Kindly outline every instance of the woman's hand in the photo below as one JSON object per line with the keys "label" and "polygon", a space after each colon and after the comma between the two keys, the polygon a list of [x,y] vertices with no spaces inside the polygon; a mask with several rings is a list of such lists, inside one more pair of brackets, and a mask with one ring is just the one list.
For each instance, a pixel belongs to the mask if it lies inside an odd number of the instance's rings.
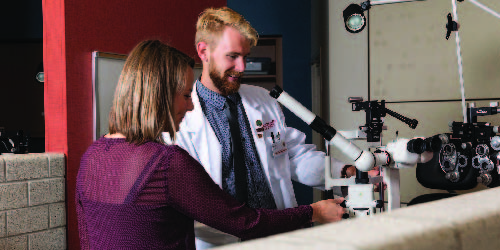
{"label": "woman's hand", "polygon": [[313,211],[312,222],[329,223],[338,221],[342,219],[343,214],[348,212],[346,208],[341,207],[340,205],[344,200],[344,198],[339,198],[333,199],[324,200],[311,204]]}

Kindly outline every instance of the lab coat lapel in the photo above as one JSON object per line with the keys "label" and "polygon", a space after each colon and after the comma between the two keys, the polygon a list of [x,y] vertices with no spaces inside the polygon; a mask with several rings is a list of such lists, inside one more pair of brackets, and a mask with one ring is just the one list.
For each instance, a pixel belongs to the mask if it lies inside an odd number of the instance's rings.
{"label": "lab coat lapel", "polygon": [[245,111],[250,125],[250,129],[252,133],[253,138],[259,157],[261,161],[262,167],[265,172],[268,181],[270,178],[268,166],[268,162],[267,158],[268,158],[267,150],[264,137],[258,139],[257,132],[257,128],[256,121],[263,121],[263,115],[259,108],[260,104],[251,98],[247,98],[246,93],[251,94],[251,92],[246,92],[240,91],[240,94]]}
{"label": "lab coat lapel", "polygon": [[194,109],[186,115],[186,130],[189,134],[189,138],[191,138],[193,146],[198,156],[198,159],[212,179],[221,187],[222,179],[221,175],[222,163],[221,146],[213,129],[208,120],[204,115],[202,110],[196,90],[196,84],[194,84],[193,91],[191,95],[194,107]]}

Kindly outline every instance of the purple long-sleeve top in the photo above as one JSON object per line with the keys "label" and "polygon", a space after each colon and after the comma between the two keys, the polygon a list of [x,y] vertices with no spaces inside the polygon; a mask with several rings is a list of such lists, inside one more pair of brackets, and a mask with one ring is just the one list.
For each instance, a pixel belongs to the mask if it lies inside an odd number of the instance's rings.
{"label": "purple long-sleeve top", "polygon": [[201,165],[184,150],[177,146],[149,142],[139,145],[126,142],[125,139],[115,139],[101,137],[89,147],[82,157],[76,185],[76,199],[79,235],[82,249],[195,249],[194,238],[194,220],[243,239],[252,239],[302,228],[310,223],[313,211],[311,206],[301,206],[285,210],[252,209],[239,202],[223,191],[213,181]]}

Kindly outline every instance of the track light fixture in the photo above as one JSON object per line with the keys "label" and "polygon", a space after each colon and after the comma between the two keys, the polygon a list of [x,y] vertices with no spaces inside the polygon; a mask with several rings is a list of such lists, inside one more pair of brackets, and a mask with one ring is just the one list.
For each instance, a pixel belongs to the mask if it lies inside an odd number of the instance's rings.
{"label": "track light fixture", "polygon": [[373,0],[371,1],[366,1],[359,4],[351,4],[343,11],[343,15],[345,27],[348,32],[355,33],[361,32],[366,26],[367,22],[364,12],[374,5],[379,5],[397,3],[405,2],[422,1],[426,0]]}

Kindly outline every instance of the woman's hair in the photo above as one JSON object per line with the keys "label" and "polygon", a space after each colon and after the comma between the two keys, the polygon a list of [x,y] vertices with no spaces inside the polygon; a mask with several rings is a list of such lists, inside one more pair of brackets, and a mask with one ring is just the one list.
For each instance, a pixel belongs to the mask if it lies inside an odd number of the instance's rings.
{"label": "woman's hair", "polygon": [[258,37],[258,33],[240,14],[227,7],[217,8],[209,8],[202,12],[199,17],[197,23],[196,28],[195,47],[200,42],[205,42],[211,45],[215,44],[224,30],[225,27],[229,26],[235,28],[236,30],[250,41],[251,48],[257,44]]}
{"label": "woman's hair", "polygon": [[173,142],[176,133],[174,121],[175,117],[174,100],[176,95],[185,89],[187,77],[186,72],[189,67],[193,68],[194,60],[180,51],[157,40],[148,40],[140,43],[130,52],[120,76],[115,92],[109,118],[109,134],[121,133],[126,137],[126,141],[141,144],[148,141],[153,141],[164,143],[161,133],[168,132]]}

